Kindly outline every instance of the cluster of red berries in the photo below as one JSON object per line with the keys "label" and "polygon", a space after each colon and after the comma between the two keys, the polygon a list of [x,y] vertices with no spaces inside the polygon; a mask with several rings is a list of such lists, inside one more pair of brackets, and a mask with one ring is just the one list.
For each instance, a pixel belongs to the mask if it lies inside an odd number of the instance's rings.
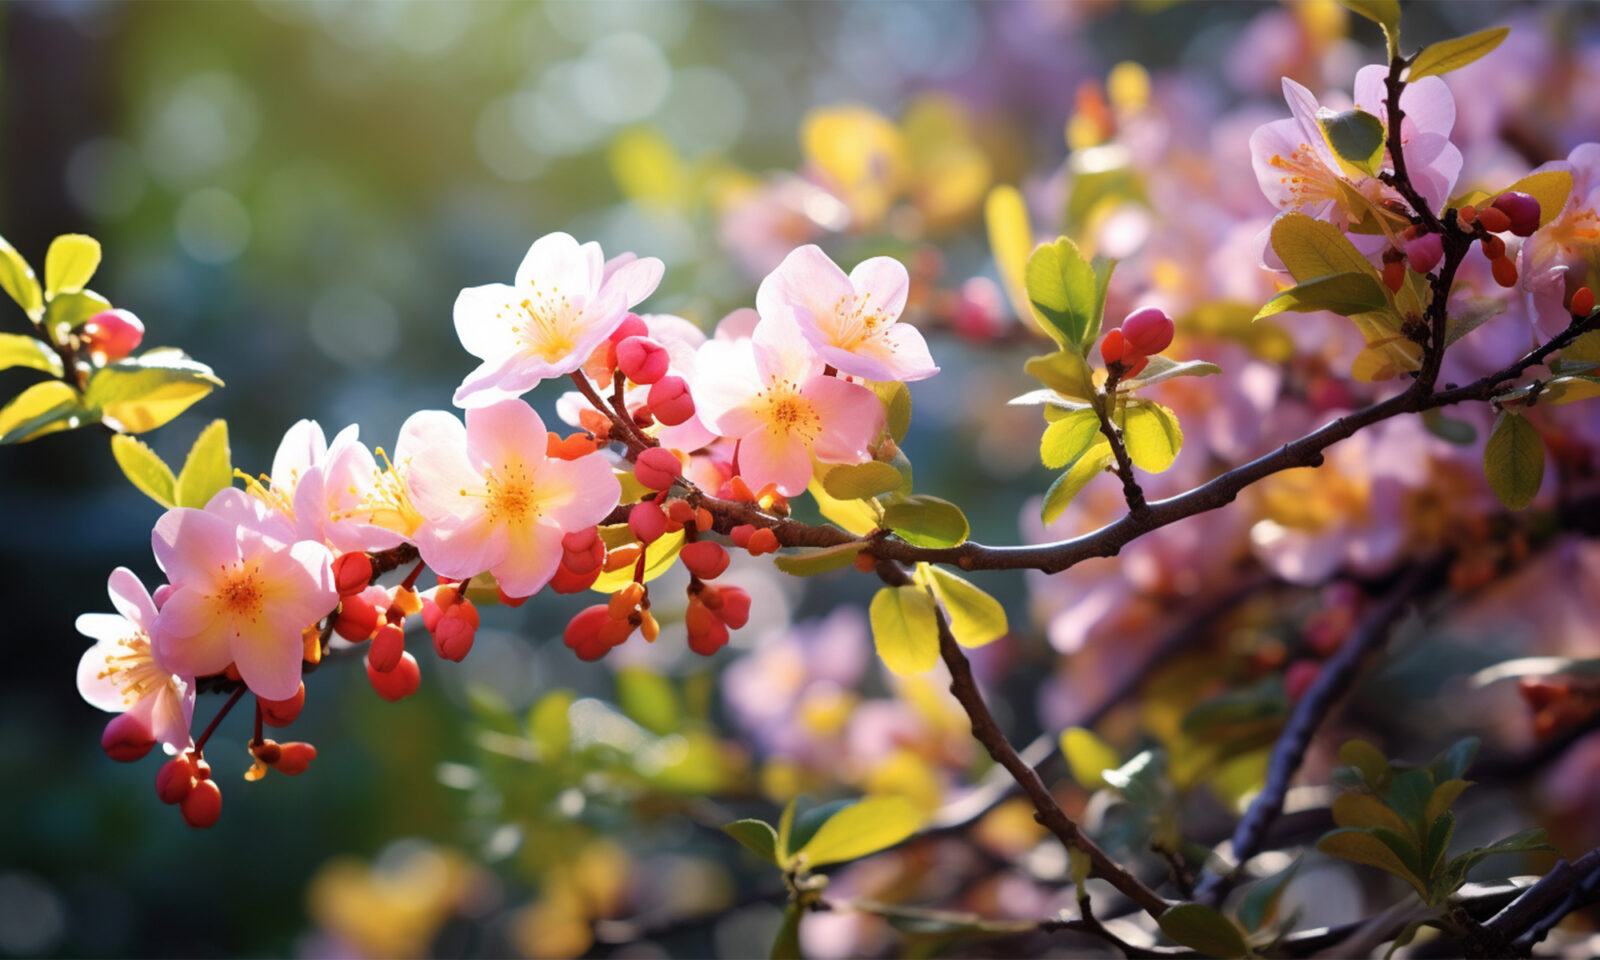
{"label": "cluster of red berries", "polygon": [[1163,310],[1153,307],[1143,307],[1127,315],[1120,327],[1108,331],[1103,337],[1100,344],[1101,355],[1108,368],[1120,365],[1122,378],[1136,377],[1147,365],[1149,357],[1159,354],[1171,344],[1175,330],[1174,323]]}
{"label": "cluster of red berries", "polygon": [[[649,387],[644,404],[628,412],[637,427],[644,428],[656,423],[671,427],[682,424],[694,416],[695,408],[688,383],[681,377],[669,374],[670,356],[666,346],[648,335],[648,328],[644,320],[634,314],[629,314],[605,343],[596,349],[584,365],[584,372],[598,383],[607,383],[617,372],[636,385]],[[609,438],[611,423],[601,411],[586,408],[579,415],[580,425],[602,443]]]}
{"label": "cluster of red berries", "polygon": [[1600,678],[1570,675],[1534,676],[1519,678],[1518,689],[1523,699],[1534,712],[1533,722],[1535,735],[1541,739],[1547,739],[1586,721],[1600,711]]}
{"label": "cluster of red berries", "polygon": [[[1489,206],[1480,210],[1470,204],[1456,210],[1456,222],[1459,228],[1474,235],[1490,264],[1496,282],[1506,288],[1516,284],[1518,276],[1515,264],[1507,255],[1505,241],[1498,235],[1507,232],[1526,238],[1538,229],[1541,217],[1541,207],[1537,198],[1519,191],[1506,191],[1495,198]],[[1402,234],[1403,250],[1389,250],[1384,257],[1383,280],[1391,291],[1398,291],[1404,283],[1406,267],[1424,276],[1436,267],[1443,257],[1443,241],[1440,234],[1425,232],[1414,225]]]}

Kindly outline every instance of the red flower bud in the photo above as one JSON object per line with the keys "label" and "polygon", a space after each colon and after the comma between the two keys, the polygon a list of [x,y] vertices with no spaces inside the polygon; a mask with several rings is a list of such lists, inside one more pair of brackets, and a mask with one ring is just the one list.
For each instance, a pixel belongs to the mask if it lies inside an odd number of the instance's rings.
{"label": "red flower bud", "polygon": [[716,609],[717,617],[731,629],[741,629],[748,621],[751,603],[751,598],[747,591],[737,586],[724,585],[717,588],[720,604]]}
{"label": "red flower bud", "polygon": [[370,558],[363,552],[349,552],[341,555],[333,562],[333,572],[339,594],[343,597],[349,597],[359,593],[370,584],[373,574]]}
{"label": "red flower bud", "polygon": [[679,555],[688,571],[703,580],[714,580],[726,570],[730,561],[727,551],[719,544],[709,541],[699,541],[684,545]]}
{"label": "red flower bud", "polygon": [[567,595],[579,593],[590,588],[598,579],[603,570],[597,563],[585,573],[580,574],[574,572],[564,565],[559,567],[548,584],[555,593]]}
{"label": "red flower bud", "polygon": [[182,802],[195,784],[194,766],[187,752],[173,757],[166,761],[158,771],[156,778],[156,793],[163,803],[174,805]]}
{"label": "red flower bud", "polygon": [[1443,257],[1442,237],[1435,233],[1426,233],[1405,244],[1405,255],[1412,270],[1420,274],[1427,274],[1435,268]]}
{"label": "red flower bud", "polygon": [[287,775],[294,776],[304,772],[317,754],[316,746],[305,742],[291,742],[280,745],[280,757],[270,764],[277,771]]}
{"label": "red flower bud", "polygon": [[1538,229],[1542,213],[1539,201],[1529,194],[1518,191],[1506,191],[1494,199],[1492,207],[1508,215],[1510,231],[1516,236],[1525,237],[1530,235]]}
{"label": "red flower bud", "polygon": [[373,639],[367,658],[368,670],[383,673],[391,672],[401,660],[405,650],[403,629],[397,624],[385,624],[377,632]]}
{"label": "red flower bud", "polygon": [[1593,290],[1587,286],[1582,286],[1572,295],[1569,308],[1571,313],[1580,317],[1586,317],[1593,312],[1595,304],[1595,296]]}
{"label": "red flower bud", "polygon": [[216,823],[220,816],[222,799],[220,788],[213,780],[204,779],[195,783],[192,788],[182,800],[180,806],[181,815],[188,826],[198,829],[208,828]]}
{"label": "red flower bud", "polygon": [[662,345],[646,336],[631,336],[617,343],[617,367],[634,383],[647,385],[656,383],[666,375],[670,362],[669,354]]}
{"label": "red flower bud", "polygon": [[660,447],[653,447],[643,451],[639,454],[635,464],[635,475],[639,482],[649,489],[656,490],[667,490],[682,473],[682,464],[671,451]]}
{"label": "red flower bud", "polygon": [[1121,361],[1127,351],[1124,335],[1120,329],[1112,329],[1103,336],[1100,346],[1100,350],[1103,360],[1108,366]]}
{"label": "red flower bud", "polygon": [[141,759],[149,753],[155,742],[152,731],[148,723],[133,714],[125,713],[112,718],[103,731],[101,743],[102,749],[111,759],[121,762],[133,762]]}
{"label": "red flower bud", "polygon": [[690,419],[695,413],[695,405],[688,385],[683,378],[669,375],[661,378],[652,385],[648,395],[648,406],[653,417],[662,424],[668,426],[678,425]]}
{"label": "red flower bud", "polygon": [[571,619],[564,632],[563,641],[566,646],[575,651],[581,660],[592,661],[600,659],[611,649],[611,644],[601,639],[601,628],[611,622],[606,605],[595,605],[586,608]]}
{"label": "red flower bud", "polygon": [[1120,327],[1128,351],[1146,356],[1152,356],[1160,353],[1171,344],[1174,334],[1174,322],[1161,310],[1154,307],[1144,307],[1128,315]]}
{"label": "red flower bud", "polygon": [[1516,285],[1518,278],[1518,273],[1514,262],[1504,255],[1492,261],[1492,272],[1495,280],[1500,286],[1509,288]]}
{"label": "red flower bud", "polygon": [[631,337],[648,335],[648,327],[644,320],[636,314],[628,313],[618,327],[609,337],[609,343],[618,344],[623,340]]}
{"label": "red flower bud", "polygon": [[99,364],[115,362],[128,356],[142,341],[145,326],[130,310],[114,309],[95,314],[78,329],[79,340]]}
{"label": "red flower bud", "polygon": [[709,625],[704,631],[698,633],[691,629],[688,638],[688,646],[694,652],[703,656],[711,656],[728,643],[729,637],[728,627],[719,620],[712,618]]}
{"label": "red flower bud", "polygon": [[1511,220],[1507,213],[1496,207],[1490,206],[1478,212],[1478,222],[1484,229],[1493,234],[1508,231],[1511,225]]}
{"label": "red flower bud", "polygon": [[275,727],[285,727],[291,724],[302,711],[305,701],[305,686],[303,681],[293,697],[283,700],[269,700],[257,697],[262,710],[264,724]]}
{"label": "red flower bud", "polygon": [[660,538],[665,532],[667,524],[667,517],[659,505],[651,499],[635,504],[630,511],[628,523],[631,531],[641,543],[650,544]]}
{"label": "red flower bud", "polygon": [[381,672],[374,670],[371,663],[367,664],[368,679],[380,697],[390,702],[396,702],[417,692],[420,686],[420,670],[415,658],[409,652],[401,654],[399,660],[389,672]]}
{"label": "red flower bud", "polygon": [[377,628],[380,618],[380,610],[360,593],[342,598],[338,614],[335,620],[335,630],[342,638],[353,643],[358,643],[369,639]]}
{"label": "red flower bud", "polygon": [[476,611],[459,604],[445,611],[433,633],[433,641],[436,652],[443,659],[459,662],[470,652],[474,642],[478,619]]}

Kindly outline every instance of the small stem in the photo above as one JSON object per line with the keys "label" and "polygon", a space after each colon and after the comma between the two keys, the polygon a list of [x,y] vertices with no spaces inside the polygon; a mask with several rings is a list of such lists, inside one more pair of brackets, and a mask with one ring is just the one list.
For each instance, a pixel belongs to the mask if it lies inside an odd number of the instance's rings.
{"label": "small stem", "polygon": [[203,756],[204,747],[223,718],[230,712],[246,691],[246,687],[242,683],[232,694],[219,710],[197,740],[194,749],[197,756]]}
{"label": "small stem", "polygon": [[426,567],[425,561],[419,561],[417,564],[407,576],[401,584],[401,588],[408,590],[414,589],[414,586],[421,573]]}
{"label": "small stem", "polygon": [[1124,369],[1119,361],[1108,366],[1108,377],[1104,388],[1096,393],[1093,399],[1093,407],[1100,423],[1100,429],[1110,445],[1117,464],[1117,471],[1123,485],[1124,496],[1131,513],[1136,515],[1146,513],[1148,507],[1144,494],[1134,475],[1133,466],[1121,433],[1113,423],[1110,416],[1111,405],[1115,403],[1115,389]]}
{"label": "small stem", "polygon": [[251,742],[252,747],[259,745],[263,742],[264,736],[264,713],[259,696],[257,697],[255,704],[254,727],[253,738]]}

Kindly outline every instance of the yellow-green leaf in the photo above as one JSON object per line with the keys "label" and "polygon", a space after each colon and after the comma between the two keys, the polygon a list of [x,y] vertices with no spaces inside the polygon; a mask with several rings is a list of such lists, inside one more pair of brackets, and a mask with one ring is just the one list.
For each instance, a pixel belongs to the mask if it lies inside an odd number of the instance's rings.
{"label": "yellow-green leaf", "polygon": [[925,819],[922,810],[909,799],[898,796],[872,796],[845,807],[829,818],[797,853],[805,855],[810,866],[855,860],[895,845],[915,833]]}
{"label": "yellow-green leaf", "polygon": [[1353,109],[1346,112],[1319,114],[1317,120],[1329,145],[1340,160],[1369,176],[1375,176],[1383,158],[1385,143],[1385,130],[1382,120],[1360,109]]}
{"label": "yellow-green leaf", "polygon": [[64,369],[59,356],[51,347],[36,337],[0,332],[0,370],[19,366],[38,370],[59,378],[63,375]]}
{"label": "yellow-green leaf", "polygon": [[823,489],[831,496],[839,500],[856,500],[869,498],[897,489],[901,485],[902,475],[892,464],[880,461],[870,461],[860,464],[834,465],[822,478]]}
{"label": "yellow-green leaf", "polygon": [[1280,215],[1272,224],[1270,235],[1271,246],[1298,284],[1321,277],[1344,273],[1364,273],[1376,280],[1380,277],[1377,270],[1336,225],[1298,213]]}
{"label": "yellow-green leaf", "polygon": [[920,587],[908,586],[881,588],[870,603],[869,614],[877,653],[891,672],[903,676],[922,674],[933,668],[939,658],[939,641],[934,602]]}
{"label": "yellow-green leaf", "polygon": [[790,553],[781,553],[773,557],[774,565],[780,570],[793,576],[808,577],[831,571],[849,565],[867,544],[858,542],[825,547],[803,549]]}
{"label": "yellow-green leaf", "polygon": [[926,495],[916,495],[902,498],[884,508],[883,523],[908,542],[918,546],[933,548],[953,547],[965,541],[970,533],[970,527],[966,517],[959,507],[943,499]]}
{"label": "yellow-green leaf", "polygon": [[778,863],[776,848],[776,832],[771,825],[758,819],[744,819],[723,825],[721,829],[747,849],[768,862]]}
{"label": "yellow-green leaf", "polygon": [[1092,410],[1075,410],[1047,426],[1041,438],[1040,454],[1044,466],[1051,469],[1061,469],[1076,461],[1101,438],[1099,418]]}
{"label": "yellow-green leaf", "polygon": [[1313,312],[1327,310],[1346,317],[1383,310],[1388,306],[1387,294],[1376,279],[1363,273],[1350,272],[1326,276],[1303,282],[1269,300],[1254,316],[1257,320],[1283,312]]}
{"label": "yellow-green leaf", "polygon": [[1184,903],[1167,909],[1157,920],[1163,933],[1176,942],[1188,947],[1207,957],[1226,958],[1245,957],[1249,952],[1243,934],[1237,926],[1217,910],[1199,903]]}
{"label": "yellow-green leaf", "polygon": [[1063,349],[1081,350],[1083,342],[1089,336],[1098,292],[1097,279],[1093,268],[1070,239],[1061,236],[1055,242],[1042,245],[1029,256],[1025,275],[1028,298],[1043,322],[1044,328]]}
{"label": "yellow-green leaf", "polygon": [[1345,742],[1339,749],[1338,755],[1341,762],[1360,771],[1365,782],[1375,790],[1383,788],[1390,777],[1391,766],[1388,760],[1378,748],[1363,740],[1353,739]]}
{"label": "yellow-green leaf", "polygon": [[1487,481],[1499,500],[1509,509],[1522,510],[1532,503],[1542,484],[1545,459],[1544,445],[1538,431],[1522,416],[1507,409],[1499,414],[1485,446],[1483,462]]}
{"label": "yellow-green leaf", "polygon": [[985,202],[985,219],[988,237],[1000,277],[1015,314],[1025,324],[1038,332],[1042,329],[1029,303],[1025,279],[1026,265],[1035,242],[1025,202],[1019,190],[1012,185],[998,185],[990,191]]}
{"label": "yellow-green leaf", "polygon": [[1072,500],[1086,485],[1103,471],[1111,459],[1109,443],[1101,442],[1093,447],[1054,481],[1046,493],[1041,512],[1043,522],[1049,524],[1058,519]]}
{"label": "yellow-green leaf", "polygon": [[111,439],[111,447],[114,458],[132,484],[164,508],[171,508],[178,505],[176,497],[176,479],[171,470],[155,452],[140,440],[127,435],[114,435]]}
{"label": "yellow-green leaf", "polygon": [[1121,761],[1118,752],[1091,730],[1083,727],[1071,727],[1060,735],[1060,748],[1069,764],[1071,775],[1084,789],[1095,790],[1107,786],[1103,774],[1105,770],[1119,768]]}
{"label": "yellow-green leaf", "polygon": [[63,381],[51,380],[32,385],[0,409],[0,444],[23,442],[59,430],[75,428],[84,422],[89,413],[80,403],[78,394]]}
{"label": "yellow-green leaf", "polygon": [[1403,819],[1380,800],[1368,793],[1348,792],[1336,797],[1331,809],[1333,820],[1337,826],[1349,828],[1385,827],[1398,833],[1406,833],[1409,829]]}
{"label": "yellow-green leaf", "polygon": [[[682,530],[664,535],[649,545],[646,551],[646,565],[643,577],[643,582],[649,582],[671,569],[685,541],[685,533]],[[602,573],[590,589],[599,593],[610,594],[620,589],[634,579],[634,566],[627,565],[617,570]],[[611,528],[601,527],[602,536],[609,530],[621,529],[629,534],[622,541],[633,540],[626,524],[621,524]]]}
{"label": "yellow-green leaf", "polygon": [[1493,51],[1508,35],[1510,28],[1502,26],[1439,42],[1428,46],[1417,55],[1410,68],[1407,78],[1408,82],[1413,82],[1424,77],[1441,75],[1462,68]]}
{"label": "yellow-green leaf", "polygon": [[1538,395],[1538,403],[1557,406],[1600,396],[1600,378],[1585,376],[1562,377],[1551,380]]}
{"label": "yellow-green leaf", "polygon": [[176,506],[203,508],[216,493],[231,485],[233,476],[228,430],[226,420],[218,419],[209,424],[199,435],[190,450],[176,481],[174,496]]}
{"label": "yellow-green leaf", "polygon": [[1003,606],[993,597],[967,580],[937,566],[919,563],[919,571],[926,574],[927,582],[947,612],[950,631],[957,642],[966,647],[983,646],[1004,635],[1008,629],[1008,620]]}
{"label": "yellow-green leaf", "polygon": [[882,381],[869,384],[877,395],[885,409],[887,430],[896,443],[902,442],[907,434],[912,414],[912,401],[909,389],[905,383],[896,381]]}
{"label": "yellow-green leaf", "polygon": [[1434,789],[1425,808],[1424,823],[1431,827],[1441,814],[1450,809],[1463,791],[1472,785],[1471,781],[1460,779],[1451,779],[1438,784]]}
{"label": "yellow-green leaf", "polygon": [[1391,58],[1399,53],[1399,32],[1401,11],[1398,0],[1341,0],[1344,6],[1356,13],[1379,24],[1384,31],[1388,53]]}
{"label": "yellow-green leaf", "polygon": [[1360,829],[1342,828],[1326,834],[1316,845],[1317,850],[1326,854],[1383,870],[1403,879],[1412,886],[1426,899],[1428,893],[1423,883],[1392,849],[1372,834]]}
{"label": "yellow-green leaf", "polygon": [[1163,472],[1172,465],[1183,445],[1183,434],[1176,415],[1169,409],[1158,404],[1142,402],[1131,402],[1123,406],[1117,419],[1129,457],[1137,468],[1153,473]]}
{"label": "yellow-green leaf", "polygon": [[548,763],[566,754],[571,742],[571,725],[569,711],[576,698],[572,692],[561,688],[545,694],[529,712],[528,725],[530,739],[539,747],[541,759]]}
{"label": "yellow-green leaf", "polygon": [[52,298],[61,293],[71,293],[81,291],[97,269],[101,259],[101,246],[94,238],[79,234],[68,234],[57,237],[52,243],[46,255],[45,270],[45,294],[47,298]]}
{"label": "yellow-green leaf", "polygon": [[153,351],[136,358],[132,358],[98,369],[90,379],[84,398],[86,407],[99,410],[104,420],[114,428],[131,433],[145,432],[168,422],[222,383],[207,366],[173,351]]}
{"label": "yellow-green leaf", "polygon": [[1073,348],[1031,358],[1023,364],[1025,372],[1034,377],[1059,394],[1084,401],[1090,400],[1095,395],[1092,373],[1083,355]]}
{"label": "yellow-green leaf", "polygon": [[43,316],[44,304],[42,292],[34,271],[10,243],[0,237],[0,286],[26,313],[31,320],[37,321]]}
{"label": "yellow-green leaf", "polygon": [[851,533],[864,536],[878,528],[882,517],[882,507],[874,500],[841,500],[828,495],[821,481],[814,476],[808,486],[808,491],[816,502],[819,510],[826,519]]}
{"label": "yellow-green leaf", "polygon": [[617,702],[626,715],[646,729],[658,735],[665,735],[677,732],[682,725],[682,709],[677,691],[670,680],[650,668],[641,666],[627,666],[618,670],[616,676]]}

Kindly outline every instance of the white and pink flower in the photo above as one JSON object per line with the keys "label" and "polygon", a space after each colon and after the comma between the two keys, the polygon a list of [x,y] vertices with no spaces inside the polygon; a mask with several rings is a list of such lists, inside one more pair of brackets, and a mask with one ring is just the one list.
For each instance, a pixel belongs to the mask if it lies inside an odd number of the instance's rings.
{"label": "white and pink flower", "polygon": [[154,740],[163,743],[171,753],[187,747],[195,699],[193,677],[177,675],[158,661],[152,649],[151,637],[158,614],[152,598],[134,572],[121,566],[111,573],[107,588],[117,614],[91,613],[81,615],[75,624],[80,633],[97,641],[80,658],[76,686],[84,700],[101,710],[122,714],[144,735],[144,743]]}

